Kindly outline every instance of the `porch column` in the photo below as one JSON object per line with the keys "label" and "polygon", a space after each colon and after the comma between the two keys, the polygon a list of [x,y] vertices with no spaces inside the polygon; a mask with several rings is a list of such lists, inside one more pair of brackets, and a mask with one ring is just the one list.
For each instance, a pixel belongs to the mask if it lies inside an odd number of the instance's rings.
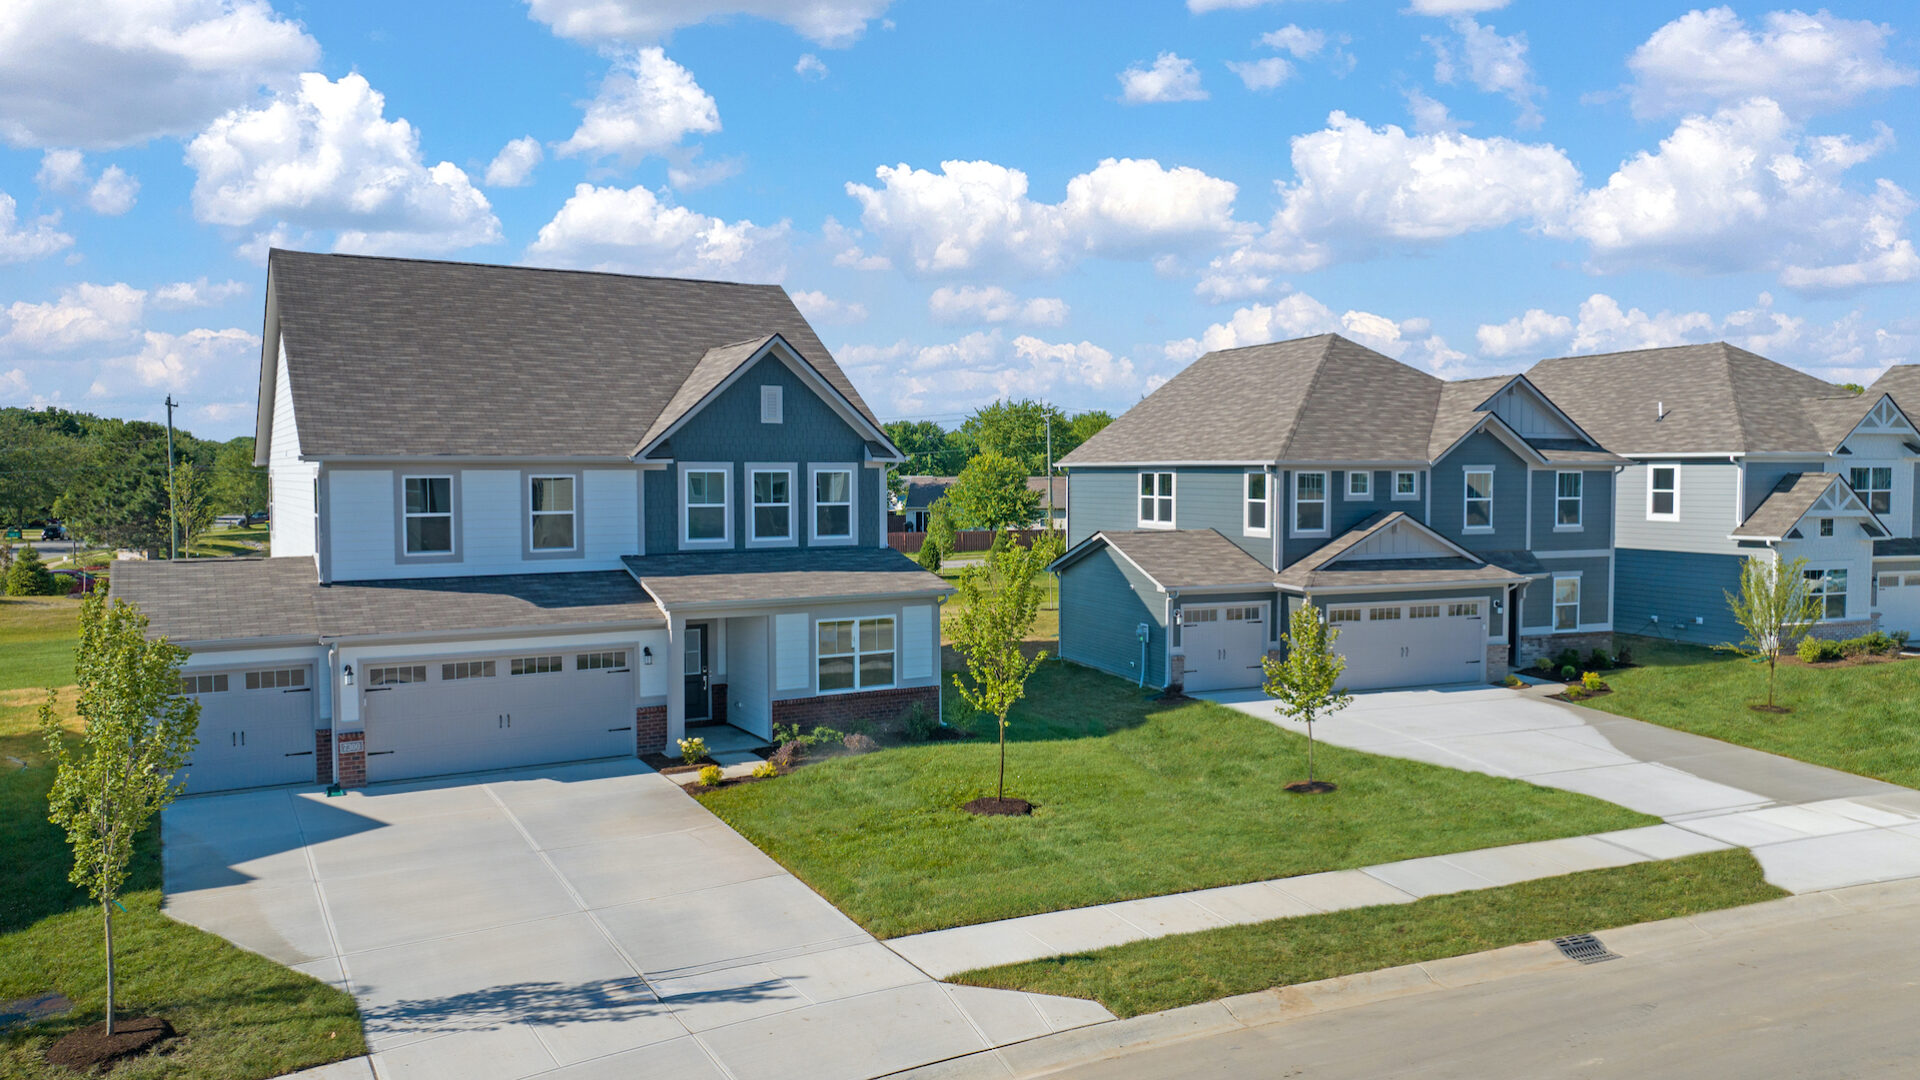
{"label": "porch column", "polygon": [[670,755],[677,747],[677,742],[685,736],[686,687],[684,669],[684,653],[686,641],[686,621],[684,617],[669,614],[665,655],[661,658],[667,678],[667,751]]}

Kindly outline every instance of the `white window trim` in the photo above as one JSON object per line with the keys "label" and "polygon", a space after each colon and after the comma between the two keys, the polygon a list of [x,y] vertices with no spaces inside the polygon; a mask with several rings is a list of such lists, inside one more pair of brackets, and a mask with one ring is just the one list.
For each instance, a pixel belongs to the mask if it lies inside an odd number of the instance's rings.
{"label": "white window trim", "polygon": [[[838,695],[896,688],[900,685],[902,660],[901,619],[895,614],[888,611],[868,614],[822,617],[813,619],[811,644],[813,673],[812,686],[815,694],[821,696]],[[824,690],[819,687],[820,663],[823,656],[819,649],[819,628],[822,624],[849,622],[855,623],[853,633],[854,684],[851,688]],[[885,621],[893,623],[893,680],[885,685],[863,685],[860,680],[859,623]],[[834,653],[826,656],[850,655]]]}
{"label": "white window trim", "polygon": [[764,424],[784,424],[784,395],[782,386],[775,384],[766,384],[760,386],[760,421]]}
{"label": "white window trim", "polygon": [[[1497,477],[1495,466],[1487,465],[1470,465],[1462,467],[1462,513],[1461,532],[1481,534],[1495,532],[1497,527],[1495,523],[1495,484]],[[1467,477],[1475,473],[1485,473],[1488,477],[1486,501],[1488,524],[1483,526],[1468,525],[1467,508],[1471,498]]]}
{"label": "white window trim", "polygon": [[[1273,476],[1263,470],[1257,470],[1244,473],[1242,529],[1245,536],[1266,538],[1271,537]],[[1254,477],[1263,478],[1264,498],[1255,500],[1248,491]],[[1257,527],[1246,524],[1250,519],[1249,512],[1256,503],[1260,506],[1260,519],[1264,525]]]}
{"label": "white window trim", "polygon": [[[1818,572],[1820,578],[1808,578],[1810,590],[1819,600],[1821,608],[1821,616],[1818,622],[1829,623],[1850,621],[1851,613],[1850,595],[1853,577],[1850,566],[1824,566],[1822,567],[1806,567],[1804,573],[1810,574]],[[1829,617],[1826,613],[1826,601],[1829,595],[1824,588],[1825,582],[1831,580],[1830,575],[1836,572],[1846,573],[1847,577],[1847,586],[1837,594],[1842,598],[1842,613],[1837,617]],[[1823,587],[1816,590],[1812,588],[1816,581]]]}
{"label": "white window trim", "polygon": [[[1347,501],[1373,501],[1374,497],[1372,487],[1373,474],[1371,470],[1364,470],[1348,469],[1346,473],[1346,492],[1345,497]],[[1353,486],[1356,478],[1364,481],[1365,491],[1355,491]]]}
{"label": "white window trim", "polygon": [[[400,552],[404,559],[448,559],[459,556],[459,539],[456,519],[459,509],[455,493],[456,483],[453,474],[424,473],[420,474],[403,474],[401,478],[401,504],[402,516],[400,536]],[[414,479],[428,480],[443,479],[447,481],[449,489],[449,509],[445,514],[435,513],[412,513],[405,510],[406,482]],[[406,524],[409,519],[437,517],[446,516],[449,524],[449,548],[444,551],[408,551],[406,547]]]}
{"label": "white window trim", "polygon": [[[1290,481],[1291,535],[1305,537],[1317,537],[1329,535],[1331,518],[1330,506],[1331,500],[1331,473],[1318,470],[1302,470],[1293,473]],[[1322,526],[1317,529],[1303,529],[1300,524],[1299,513],[1301,502],[1299,494],[1299,481],[1303,476],[1318,475],[1322,480],[1322,497],[1318,500],[1308,500],[1319,504],[1322,509]]]}
{"label": "white window trim", "polygon": [[[1550,597],[1549,627],[1556,633],[1567,633],[1579,631],[1581,627],[1580,618],[1583,585],[1581,572],[1554,573],[1552,580],[1553,592]],[[1557,613],[1561,607],[1566,606],[1558,600],[1558,586],[1563,581],[1572,581],[1575,585],[1575,598],[1571,605],[1574,611],[1574,625],[1569,628],[1561,628],[1558,623]]]}
{"label": "white window trim", "polygon": [[[705,549],[728,548],[733,546],[732,479],[732,464],[727,462],[682,462],[679,469],[677,502],[679,506],[680,526],[680,548],[698,550]],[[696,472],[719,472],[723,477],[723,535],[714,539],[691,539],[690,534],[690,509],[687,499],[687,475]]]}
{"label": "white window trim", "polygon": [[[800,502],[797,496],[797,466],[793,463],[747,462],[745,468],[747,482],[746,486],[745,515],[747,530],[747,546],[752,547],[792,547],[798,544],[798,517]],[[786,474],[788,482],[788,534],[784,537],[763,537],[758,534],[754,498],[754,477],[764,473]]]}
{"label": "white window trim", "polygon": [[[1894,464],[1889,462],[1884,464],[1867,463],[1863,464],[1848,463],[1842,479],[1868,509],[1877,514],[1892,514],[1893,494],[1897,487]],[[1856,469],[1868,472],[1870,484],[1872,469],[1886,469],[1889,473],[1888,487],[1883,489],[1871,487],[1863,488],[1854,487],[1852,483],[1852,472]],[[1872,511],[1872,492],[1883,491],[1887,493],[1888,509],[1884,511]]]}
{"label": "white window trim", "polygon": [[[1392,482],[1393,486],[1390,494],[1393,501],[1418,501],[1420,497],[1420,474],[1418,470],[1395,470],[1392,475]],[[1398,480],[1403,476],[1409,476],[1413,478],[1414,483],[1412,492],[1403,494],[1399,490]]]}
{"label": "white window trim", "polygon": [[[529,551],[536,554],[550,554],[576,552],[580,545],[580,507],[582,496],[580,479],[575,474],[529,474],[526,483],[527,543]],[[565,480],[572,489],[572,509],[565,511],[535,511],[533,507],[533,484],[543,480]],[[534,543],[535,532],[534,524],[536,516],[558,516],[563,514],[569,518],[572,526],[569,533],[573,541],[567,546],[539,547]]]}
{"label": "white window trim", "polygon": [[[1137,474],[1133,494],[1138,528],[1146,529],[1163,529],[1170,530],[1176,528],[1178,512],[1178,472],[1171,470],[1143,470]],[[1165,475],[1169,477],[1169,495],[1164,497],[1169,502],[1169,517],[1166,521],[1150,520],[1140,516],[1140,500],[1148,497],[1141,494],[1139,480],[1144,477]],[[1162,496],[1150,496],[1156,500],[1156,507]],[[1157,493],[1158,484],[1156,479],[1155,488]]]}
{"label": "white window trim", "polygon": [[[1646,488],[1646,521],[1679,521],[1682,507],[1681,502],[1682,472],[1679,463],[1663,463],[1647,465]],[[1673,476],[1673,511],[1667,514],[1656,513],[1653,508],[1655,470],[1664,468],[1671,469]]]}
{"label": "white window trim", "polygon": [[[1585,493],[1584,470],[1557,470],[1554,474],[1553,532],[1575,532],[1584,531],[1584,497]],[[1564,524],[1560,521],[1559,508],[1562,498],[1559,490],[1560,476],[1570,474],[1580,478],[1580,494],[1573,499],[1576,505],[1577,519],[1573,524]]]}
{"label": "white window trim", "polygon": [[[859,503],[858,480],[861,472],[855,463],[839,463],[827,462],[810,464],[808,472],[807,495],[808,539],[811,546],[850,546],[858,543],[859,521]],[[848,476],[848,534],[844,536],[821,536],[818,531],[818,517],[816,501],[818,475],[824,472],[845,472]]]}

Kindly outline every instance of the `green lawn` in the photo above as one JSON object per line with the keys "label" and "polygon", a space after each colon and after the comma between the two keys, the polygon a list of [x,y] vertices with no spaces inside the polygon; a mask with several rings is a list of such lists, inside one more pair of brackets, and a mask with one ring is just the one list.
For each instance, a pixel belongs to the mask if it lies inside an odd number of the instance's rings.
{"label": "green lawn", "polygon": [[1777,672],[1776,701],[1794,710],[1784,716],[1755,712],[1746,706],[1765,701],[1765,666],[1707,648],[1620,634],[1619,647],[1631,650],[1638,667],[1605,673],[1613,692],[1582,702],[1589,707],[1911,787],[1920,788],[1920,662],[1905,661],[1844,667],[1815,667],[1782,663]]}
{"label": "green lawn", "polygon": [[[1048,592],[1037,611],[1034,627],[1025,640],[1043,644],[1050,654],[1056,653],[1059,634],[1059,612],[1057,582],[1052,574],[1042,574]],[[951,642],[947,628],[963,608],[959,595],[955,593],[941,609],[942,643]],[[944,564],[938,575],[950,583],[956,583],[968,567],[981,565],[984,559],[976,559],[969,562]]]}
{"label": "green lawn", "polygon": [[1763,880],[1761,869],[1748,851],[1730,850],[1668,861],[1597,870],[1502,887],[1433,897],[1403,905],[1385,905],[1172,936],[1085,953],[962,973],[951,982],[1095,999],[1121,1018],[1276,987],[1763,901],[1786,895]]}
{"label": "green lawn", "polygon": [[[44,1064],[45,1047],[69,1030],[99,1021],[104,999],[100,913],[66,882],[71,859],[63,837],[46,819],[49,776],[35,717],[43,686],[71,684],[77,602],[62,598],[0,599],[0,868],[0,1001],[58,991],[74,1000],[77,1009],[67,1017],[0,1033],[0,1075],[10,1078],[69,1077],[76,1074]],[[110,1074],[117,1080],[169,1077],[238,1080],[267,1077],[365,1052],[357,1011],[350,995],[162,915],[157,829],[146,835],[134,860],[122,915],[115,917],[121,1015],[159,1013],[182,1033],[165,1054],[120,1066]],[[71,717],[71,689],[62,697],[62,711]]]}
{"label": "green lawn", "polygon": [[[991,738],[905,747],[814,764],[772,782],[735,786],[703,798],[707,806],[880,937],[1139,897],[1648,824],[1656,820],[1592,798],[1479,774],[1320,746],[1319,773],[1341,784],[1334,795],[1295,796],[1281,786],[1304,775],[1305,739],[1213,702],[1160,703],[1122,680],[1051,660],[1034,675],[1026,701],[1013,712],[1007,788],[1039,806],[1031,818],[980,818],[959,809],[965,801],[994,791],[996,747]],[[955,696],[948,690],[948,717],[956,716]]]}
{"label": "green lawn", "polygon": [[267,556],[270,530],[265,524],[211,530],[195,538],[189,546],[189,554],[193,557],[232,556]]}

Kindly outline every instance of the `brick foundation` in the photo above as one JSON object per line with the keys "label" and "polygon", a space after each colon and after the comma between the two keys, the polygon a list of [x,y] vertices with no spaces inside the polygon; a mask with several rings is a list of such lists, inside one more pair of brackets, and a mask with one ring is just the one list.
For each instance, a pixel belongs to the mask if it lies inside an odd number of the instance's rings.
{"label": "brick foundation", "polygon": [[340,751],[338,757],[338,783],[344,788],[361,788],[367,784],[364,731],[348,731],[340,734]]}
{"label": "brick foundation", "polygon": [[1510,646],[1503,644],[1489,645],[1486,650],[1485,671],[1486,680],[1491,683],[1503,682],[1512,671],[1509,662]]}
{"label": "brick foundation", "polygon": [[[1178,688],[1184,686],[1184,655],[1174,655],[1169,658],[1169,689]],[[1150,675],[1147,681],[1152,682]]]}
{"label": "brick foundation", "polygon": [[713,722],[722,724],[727,723],[728,713],[727,683],[712,683],[710,690],[710,718]]}
{"label": "brick foundation", "polygon": [[1524,635],[1520,638],[1517,666],[1525,668],[1542,658],[1551,658],[1570,648],[1580,654],[1583,662],[1596,649],[1614,653],[1612,632],[1591,632],[1587,633],[1571,633]]}
{"label": "brick foundation", "polygon": [[332,783],[333,776],[332,755],[332,728],[322,728],[315,731],[315,783],[327,786]]}
{"label": "brick foundation", "polygon": [[937,716],[939,712],[941,687],[934,685],[771,701],[771,719],[773,724],[795,724],[804,730],[821,725],[843,728],[853,721],[865,720],[882,729],[898,729],[907,711],[917,702]]}
{"label": "brick foundation", "polygon": [[666,741],[668,732],[667,709],[666,705],[640,706],[636,711],[635,725],[636,741],[636,756],[659,752],[666,752]]}

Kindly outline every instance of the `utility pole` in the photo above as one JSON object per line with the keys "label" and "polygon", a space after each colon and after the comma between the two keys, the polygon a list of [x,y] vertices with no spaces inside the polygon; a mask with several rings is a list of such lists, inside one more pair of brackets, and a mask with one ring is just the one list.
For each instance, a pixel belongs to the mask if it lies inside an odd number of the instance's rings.
{"label": "utility pole", "polygon": [[177,546],[178,532],[175,502],[174,468],[173,411],[178,405],[169,394],[164,401],[167,411],[167,492],[169,516],[169,560],[177,559],[178,555]]}
{"label": "utility pole", "polygon": [[1045,528],[1053,529],[1054,515],[1053,486],[1053,466],[1051,442],[1051,412],[1045,418],[1047,468],[1045,477],[1047,498],[1047,518]]}

